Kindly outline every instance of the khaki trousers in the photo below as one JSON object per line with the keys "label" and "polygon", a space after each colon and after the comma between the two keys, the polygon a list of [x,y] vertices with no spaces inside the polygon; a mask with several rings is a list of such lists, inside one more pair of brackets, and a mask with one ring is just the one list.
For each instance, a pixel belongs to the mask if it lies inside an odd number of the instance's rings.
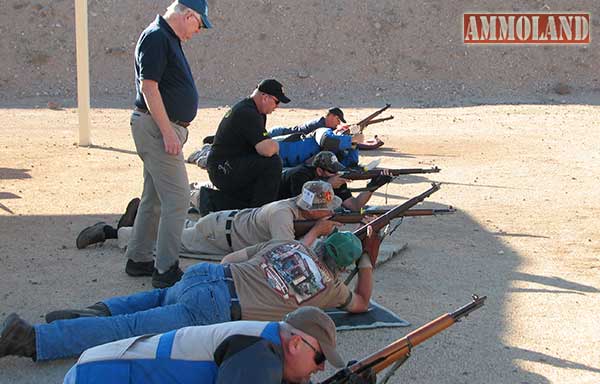
{"label": "khaki trousers", "polygon": [[[156,248],[155,268],[162,274],[178,261],[181,236],[189,205],[189,183],[182,152],[175,156],[167,154],[164,149],[163,138],[159,128],[150,115],[135,111],[131,115],[131,129],[137,152],[143,162],[143,192],[134,225],[132,235],[127,248],[126,257],[137,262],[152,261],[154,248]],[[172,123],[174,129],[182,144],[186,142],[188,134],[187,129]]]}

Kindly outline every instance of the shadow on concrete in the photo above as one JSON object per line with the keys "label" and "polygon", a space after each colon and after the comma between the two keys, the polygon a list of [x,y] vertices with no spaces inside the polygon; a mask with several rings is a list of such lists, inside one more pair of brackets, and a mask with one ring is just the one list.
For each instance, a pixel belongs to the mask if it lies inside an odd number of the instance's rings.
{"label": "shadow on concrete", "polygon": [[487,232],[491,234],[502,237],[512,237],[533,238],[537,238],[548,239],[551,237],[546,236],[527,234],[516,233],[498,232]]}
{"label": "shadow on concrete", "polygon": [[[10,192],[0,192],[0,200],[17,199],[21,199],[21,196],[15,194]],[[15,213],[10,209],[10,208],[5,205],[1,203],[0,204],[0,210],[2,210],[8,213],[13,214]]]}
{"label": "shadow on concrete", "polygon": [[[517,252],[508,250],[502,258],[491,255],[482,254],[477,244],[489,249],[507,248],[496,235],[488,232],[465,213],[431,217],[405,218],[399,228],[385,241],[394,241],[398,244],[410,243],[408,249],[375,271],[373,298],[412,323],[414,328],[408,330],[390,329],[346,332],[339,337],[339,343],[347,358],[361,358],[435,318],[468,302],[472,293],[489,296],[486,305],[467,319],[419,346],[413,352],[414,356],[391,382],[406,382],[427,372],[429,382],[439,382],[444,377],[455,377],[458,383],[467,376],[470,383],[506,382],[550,383],[545,377],[523,370],[514,362],[522,360],[541,361],[558,367],[598,371],[598,369],[538,352],[504,346],[505,332],[509,326],[505,321],[507,294],[515,291],[511,286],[516,279],[562,289],[556,293],[578,293],[597,292],[596,288],[554,277],[540,276],[517,272],[521,261]],[[75,249],[75,239],[80,230],[99,221],[116,224],[120,212],[90,215],[52,216],[0,216],[0,293],[0,320],[15,310],[32,323],[43,323],[43,315],[50,310],[68,307],[84,307],[107,297],[151,289],[150,278],[133,278],[124,274],[124,253],[109,241],[83,250]],[[0,364],[3,381],[13,383],[46,382],[61,382],[63,376],[75,360],[68,360],[39,364],[26,359],[2,358]],[[435,202],[435,195],[426,201],[428,206],[446,206]],[[186,267],[196,261],[181,259],[182,266]]]}
{"label": "shadow on concrete", "polygon": [[22,169],[8,168],[4,168],[0,167],[0,180],[6,180],[25,179],[29,179],[33,177],[28,173],[32,170],[30,169]]}
{"label": "shadow on concrete", "polygon": [[551,276],[553,277],[535,275],[519,272],[515,272],[512,276],[514,280],[518,280],[525,281],[558,288],[580,292],[596,293],[600,291],[600,290],[595,287],[574,282],[555,276]]}
{"label": "shadow on concrete", "polygon": [[600,368],[590,366],[554,357],[547,354],[542,353],[528,350],[516,347],[508,347],[513,351],[517,354],[516,360],[525,360],[535,362],[539,362],[550,365],[554,367],[570,369],[582,370],[595,373],[600,373]]}
{"label": "shadow on concrete", "polygon": [[138,156],[137,155],[139,154],[135,151],[124,149],[107,146],[103,146],[93,144],[89,146],[89,148],[94,149],[96,149],[108,151],[120,153],[134,155]]}

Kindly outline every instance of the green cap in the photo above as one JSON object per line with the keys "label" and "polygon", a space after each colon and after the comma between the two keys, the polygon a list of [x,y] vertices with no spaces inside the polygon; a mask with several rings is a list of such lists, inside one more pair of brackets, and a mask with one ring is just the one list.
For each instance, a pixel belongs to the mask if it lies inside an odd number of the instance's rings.
{"label": "green cap", "polygon": [[325,242],[325,248],[328,254],[335,260],[338,267],[342,268],[352,264],[358,260],[362,254],[362,244],[359,238],[349,231],[342,231],[340,232],[335,232],[328,236]]}

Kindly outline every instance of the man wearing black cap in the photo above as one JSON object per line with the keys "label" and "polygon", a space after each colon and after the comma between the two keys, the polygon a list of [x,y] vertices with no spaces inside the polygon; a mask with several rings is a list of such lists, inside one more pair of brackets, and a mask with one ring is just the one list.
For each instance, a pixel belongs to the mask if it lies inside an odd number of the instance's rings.
{"label": "man wearing black cap", "polygon": [[277,199],[282,165],[279,154],[279,144],[269,137],[265,128],[267,115],[271,113],[278,107],[279,103],[287,103],[291,100],[284,94],[282,85],[275,79],[266,79],[261,82],[249,97],[235,104],[225,115],[218,127],[207,163],[207,169],[211,182],[232,199],[240,202],[239,207],[258,207]]}
{"label": "man wearing black cap", "polygon": [[327,128],[336,129],[336,127],[342,123],[346,123],[343,112],[339,107],[335,107],[328,109],[326,115],[317,119],[309,121],[291,128],[285,127],[276,127],[269,131],[269,136],[274,137],[296,133],[304,134],[308,134],[319,128]]}
{"label": "man wearing black cap", "polygon": [[341,199],[343,208],[353,211],[358,211],[365,206],[373,194],[375,190],[391,181],[392,177],[387,174],[380,175],[372,179],[367,185],[367,190],[360,193],[357,197],[353,197],[348,188],[347,183],[352,181],[339,176],[337,173],[347,168],[338,161],[334,153],[327,151],[321,151],[314,158],[311,165],[303,164],[285,170],[282,174],[279,195],[279,199],[284,199],[301,194],[304,183],[311,180],[322,180],[327,182],[333,186],[335,195]]}
{"label": "man wearing black cap", "polygon": [[[170,286],[180,279],[182,274],[178,261],[179,239],[187,212],[187,197],[189,193],[189,183],[181,148],[188,138],[188,127],[196,115],[198,107],[198,94],[190,68],[181,45],[202,29],[211,27],[207,13],[206,0],[179,0],[172,3],[163,16],[158,16],[140,35],[135,51],[135,77],[136,95],[135,106],[130,122],[136,149],[143,162],[144,187],[133,232],[126,255],[127,259],[126,272],[132,276],[152,276],[152,286],[159,288]],[[152,255],[155,248],[156,252],[155,262]]]}

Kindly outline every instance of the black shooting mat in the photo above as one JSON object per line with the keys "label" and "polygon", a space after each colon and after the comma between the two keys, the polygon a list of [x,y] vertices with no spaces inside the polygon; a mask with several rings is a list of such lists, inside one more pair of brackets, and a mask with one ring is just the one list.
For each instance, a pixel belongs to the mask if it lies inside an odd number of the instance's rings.
{"label": "black shooting mat", "polygon": [[400,317],[389,309],[371,300],[368,311],[364,313],[353,314],[342,310],[332,309],[325,310],[326,312],[335,322],[337,331],[364,329],[369,329],[389,327],[406,327],[411,325],[410,323]]}

